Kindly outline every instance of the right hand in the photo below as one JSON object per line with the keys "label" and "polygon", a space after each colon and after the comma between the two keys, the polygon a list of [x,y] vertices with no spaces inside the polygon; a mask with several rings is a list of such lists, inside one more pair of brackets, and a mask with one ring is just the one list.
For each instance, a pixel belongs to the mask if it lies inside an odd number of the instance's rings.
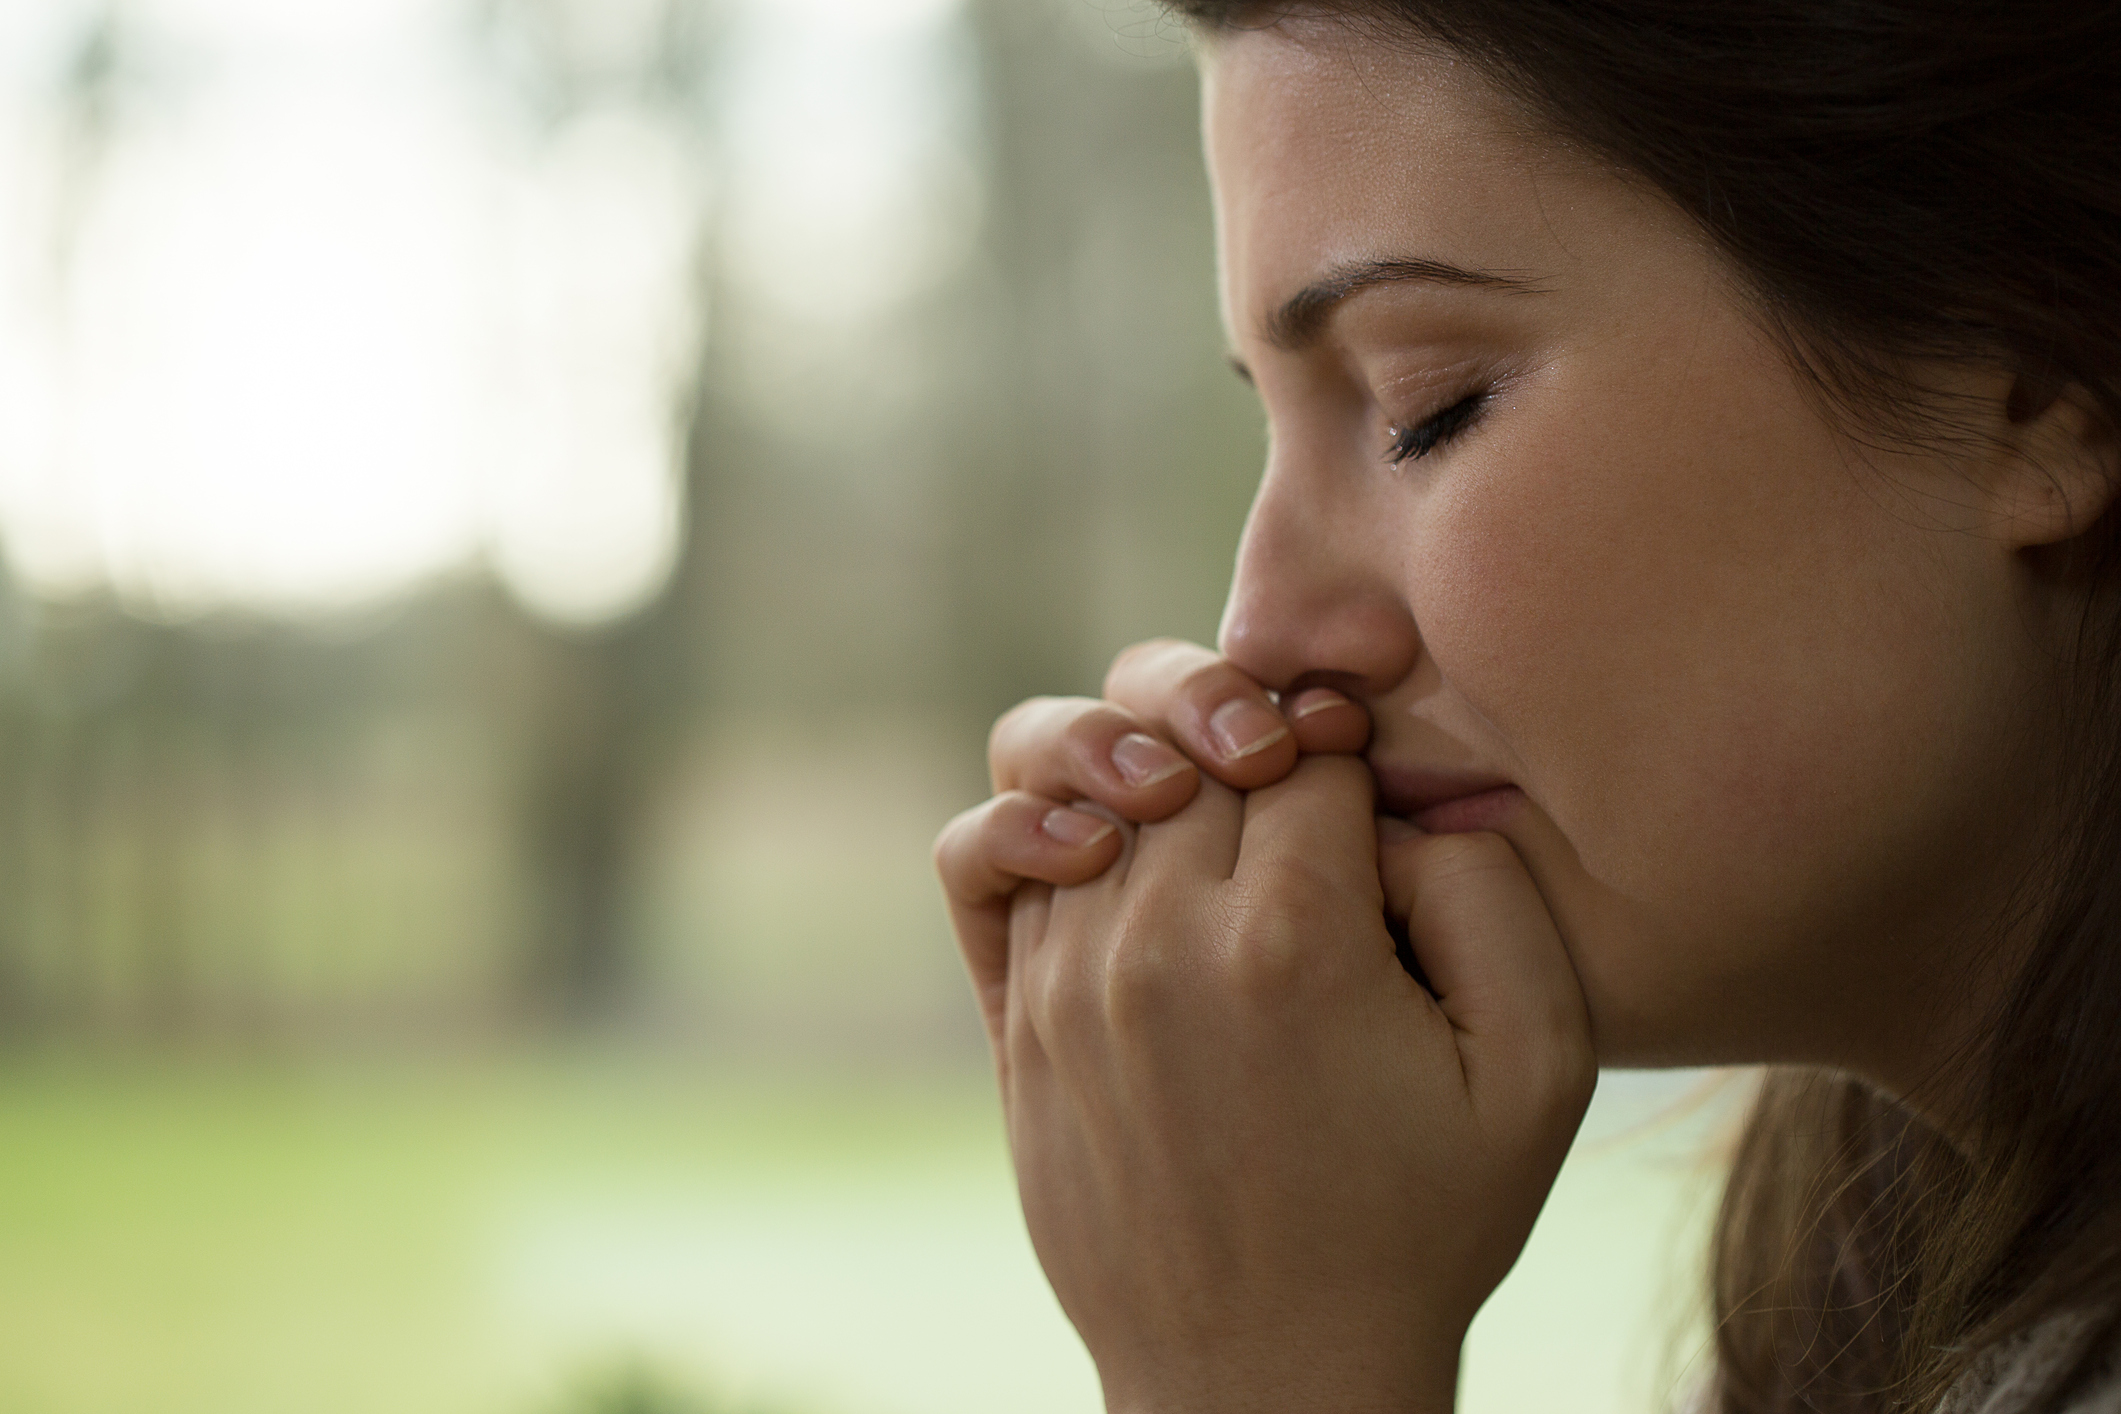
{"label": "right hand", "polygon": [[990,1040],[999,1045],[1006,976],[1010,899],[1027,880],[1063,887],[1085,883],[1103,873],[1121,853],[1120,825],[1161,821],[1188,805],[1199,789],[1201,771],[1239,792],[1258,789],[1286,778],[1301,754],[1359,752],[1367,743],[1371,723],[1364,708],[1329,687],[1307,687],[1282,700],[1208,648],[1176,640],[1151,640],[1118,655],[1104,683],[1105,698],[1034,698],[999,719],[988,742],[993,797],[952,819],[937,839],[935,855],[955,930],[970,968]]}

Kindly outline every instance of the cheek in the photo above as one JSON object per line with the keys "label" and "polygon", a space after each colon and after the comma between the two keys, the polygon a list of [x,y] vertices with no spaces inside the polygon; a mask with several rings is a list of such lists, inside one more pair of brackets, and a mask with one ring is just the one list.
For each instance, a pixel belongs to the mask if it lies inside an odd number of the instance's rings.
{"label": "cheek", "polygon": [[1611,437],[1620,454],[1587,453],[1588,419],[1561,411],[1544,423],[1515,427],[1431,488],[1414,566],[1425,644],[1441,675],[1514,752],[1522,784],[1567,837],[1591,880],[1678,926],[1838,932],[1827,915],[1845,914],[1876,881],[1854,877],[1849,860],[1896,870],[1924,853],[1915,838],[1953,808],[1934,744],[1965,733],[1965,694],[1952,683],[1964,653],[1936,538],[1885,512],[1824,427],[1800,407],[1718,399],[1713,417],[1671,408],[1657,439]]}

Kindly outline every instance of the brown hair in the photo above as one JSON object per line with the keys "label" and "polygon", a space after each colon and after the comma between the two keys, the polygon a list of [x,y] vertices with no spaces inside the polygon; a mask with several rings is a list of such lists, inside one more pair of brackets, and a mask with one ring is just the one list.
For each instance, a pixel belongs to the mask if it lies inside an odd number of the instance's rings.
{"label": "brown hair", "polygon": [[[1439,43],[1469,58],[1542,123],[1648,179],[1719,244],[1806,372],[1842,406],[1897,432],[1951,432],[1900,369],[1939,357],[2005,368],[2036,402],[2074,384],[2114,429],[2121,426],[2121,4],[2051,0],[1344,0],[1321,9],[1386,41]],[[2061,1312],[2092,1317],[2040,1402],[2059,1407],[2121,1337],[2121,759],[2121,627],[2105,609],[2087,616],[2078,637],[2068,790],[2055,798],[2062,839],[2037,903],[2037,940],[1962,1070],[1971,1112],[1954,1118],[1960,1149],[1899,1102],[1844,1074],[1791,1069],[1769,1073],[1739,1141],[1711,1254],[1717,1361],[1714,1406],[1726,1412],[1928,1410],[1981,1353]],[[1266,23],[1288,8],[1234,0],[1177,0],[1173,7],[1209,29]],[[2075,565],[2105,592],[2121,584],[2111,517],[2075,547]]]}

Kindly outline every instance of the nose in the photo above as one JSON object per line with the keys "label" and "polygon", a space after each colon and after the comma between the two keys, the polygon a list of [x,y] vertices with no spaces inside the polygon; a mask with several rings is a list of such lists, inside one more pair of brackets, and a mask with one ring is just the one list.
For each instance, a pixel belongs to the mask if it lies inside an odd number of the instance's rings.
{"label": "nose", "polygon": [[1325,684],[1359,698],[1387,693],[1414,669],[1422,649],[1412,607],[1409,505],[1340,470],[1307,465],[1294,448],[1272,453],[1247,520],[1218,638],[1222,654],[1257,680],[1278,692]]}

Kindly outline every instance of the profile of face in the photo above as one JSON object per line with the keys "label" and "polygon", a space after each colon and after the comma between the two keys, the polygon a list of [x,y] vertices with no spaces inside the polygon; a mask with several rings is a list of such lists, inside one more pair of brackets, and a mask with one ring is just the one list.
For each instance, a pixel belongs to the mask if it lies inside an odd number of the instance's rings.
{"label": "profile of face", "polygon": [[1943,373],[1970,408],[1994,408],[1995,435],[1931,450],[1885,446],[1827,406],[1764,323],[1726,257],[1648,185],[1540,131],[1462,61],[1358,38],[1332,21],[1290,21],[1213,40],[1203,57],[1206,143],[1215,196],[1224,315],[1236,357],[1267,410],[1271,446],[1221,631],[1224,653],[1271,688],[1331,684],[1369,706],[1381,808],[1436,829],[1494,828],[1516,846],[1552,910],[1585,987],[1603,1065],[1794,1061],[1843,1065],[1905,1090],[1980,996],[1985,930],[2039,834],[2066,595],[2027,548],[2070,531],[2024,444],[2041,431],[2008,419],[2006,375]]}

